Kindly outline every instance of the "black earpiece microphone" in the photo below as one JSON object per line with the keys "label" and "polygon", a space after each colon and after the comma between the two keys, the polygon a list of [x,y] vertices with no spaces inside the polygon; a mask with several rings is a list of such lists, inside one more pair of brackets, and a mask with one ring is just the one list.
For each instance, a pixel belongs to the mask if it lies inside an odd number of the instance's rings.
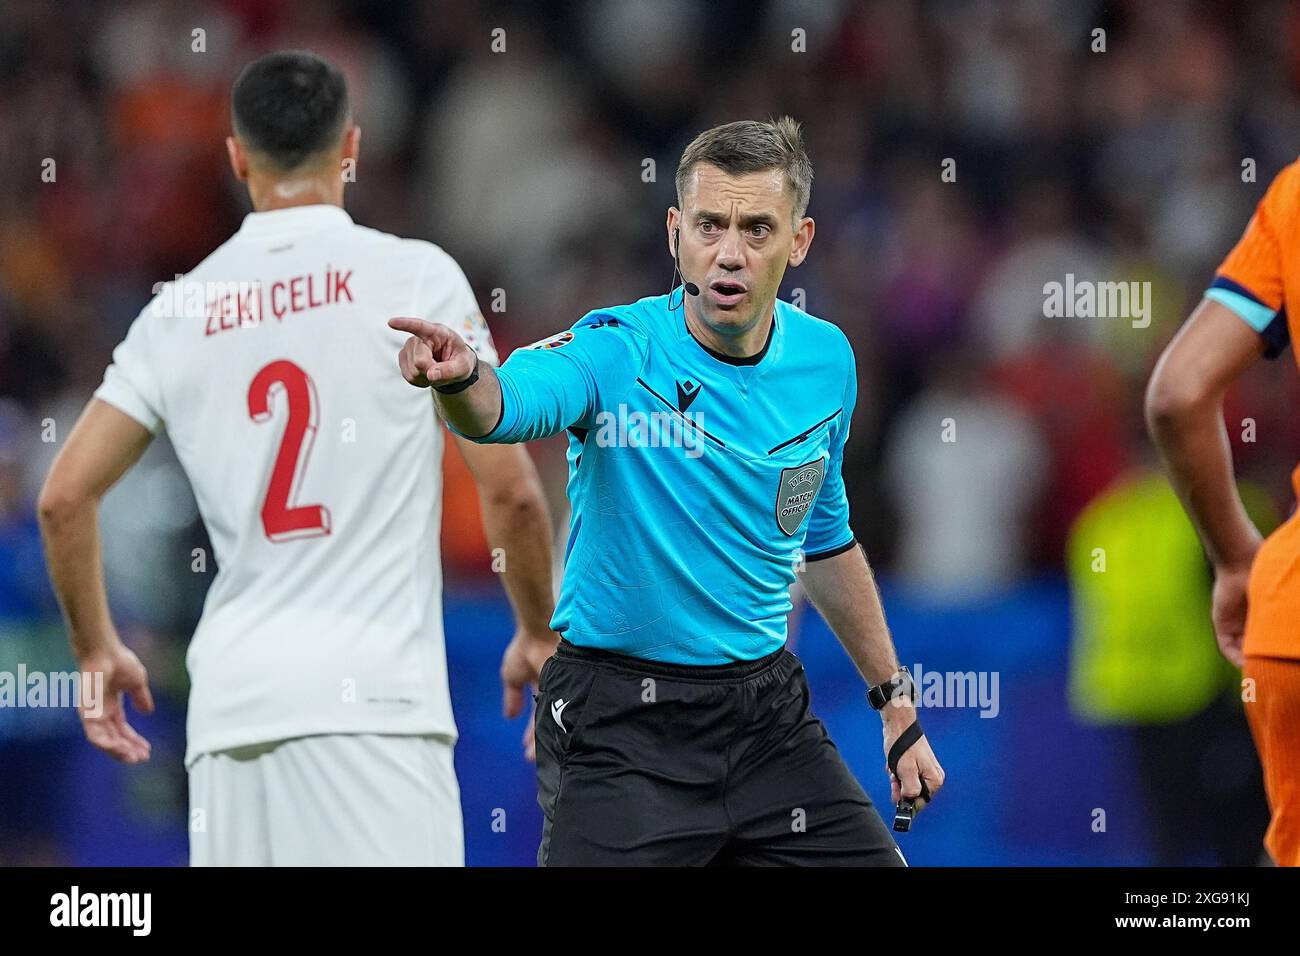
{"label": "black earpiece microphone", "polygon": [[675,226],[674,233],[674,254],[677,273],[682,279],[683,288],[686,293],[695,296],[699,296],[700,292],[699,286],[694,283],[687,280],[681,272],[680,263],[680,228]]}

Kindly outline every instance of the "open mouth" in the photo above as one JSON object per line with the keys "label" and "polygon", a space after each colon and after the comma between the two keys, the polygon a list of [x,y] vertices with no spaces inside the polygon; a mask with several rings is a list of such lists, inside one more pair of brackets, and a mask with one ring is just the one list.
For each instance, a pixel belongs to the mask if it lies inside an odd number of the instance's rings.
{"label": "open mouth", "polygon": [[720,305],[726,306],[733,305],[746,295],[748,290],[744,284],[734,280],[719,279],[709,284],[709,289],[714,301]]}

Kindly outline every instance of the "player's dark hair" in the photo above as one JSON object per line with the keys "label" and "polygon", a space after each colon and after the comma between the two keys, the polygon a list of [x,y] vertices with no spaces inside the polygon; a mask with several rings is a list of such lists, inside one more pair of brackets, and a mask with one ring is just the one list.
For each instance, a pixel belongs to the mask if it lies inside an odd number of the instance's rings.
{"label": "player's dark hair", "polygon": [[804,216],[809,200],[813,175],[812,165],[804,146],[801,125],[788,115],[768,122],[740,121],[717,126],[698,135],[684,150],[676,174],[676,186],[679,208],[693,167],[701,163],[710,164],[731,175],[739,175],[775,169],[783,171],[792,194],[795,219]]}
{"label": "player's dark hair", "polygon": [[289,172],[297,169],[337,143],[349,116],[348,92],[345,78],[336,66],[310,51],[290,50],[268,54],[247,65],[235,81],[231,97],[232,127],[247,149],[262,155],[279,171]]}

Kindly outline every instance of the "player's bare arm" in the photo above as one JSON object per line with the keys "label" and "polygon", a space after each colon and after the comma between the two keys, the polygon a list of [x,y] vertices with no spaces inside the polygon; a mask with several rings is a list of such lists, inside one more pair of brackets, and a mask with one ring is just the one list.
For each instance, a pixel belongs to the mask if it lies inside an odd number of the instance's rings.
{"label": "player's bare arm", "polygon": [[[899,666],[872,571],[861,548],[853,547],[843,553],[808,563],[801,577],[805,590],[869,685],[886,682],[898,672]],[[898,777],[891,777],[892,797],[896,804],[902,798],[914,800],[919,811],[927,802],[919,799],[922,776],[932,797],[942,788],[945,775],[926,738],[922,737],[903,754],[898,763]],[[916,719],[915,707],[907,697],[898,696],[880,710],[886,755],[898,738]]]}
{"label": "player's bare arm", "polygon": [[[531,457],[522,445],[482,445],[457,436],[456,443],[477,484],[487,541],[494,550],[499,548],[504,556],[502,579],[518,628],[502,659],[503,711],[507,718],[515,718],[523,712],[526,688],[537,683],[542,665],[554,653],[559,637],[549,626],[554,609],[552,554],[552,527],[541,483]],[[535,758],[531,720],[524,736],[525,753],[530,760]]]}
{"label": "player's bare arm", "polygon": [[1145,407],[1149,431],[1161,454],[1173,484],[1198,533],[1214,569],[1213,622],[1221,653],[1235,665],[1241,667],[1246,605],[1246,585],[1252,561],[1262,538],[1248,517],[1234,479],[1230,447],[1221,409],[1226,388],[1262,354],[1263,344],[1258,334],[1225,306],[1209,299],[1203,300],[1160,357],[1148,385]]}
{"label": "player's bare arm", "polygon": [[81,672],[103,673],[105,698],[99,717],[81,713],[84,731],[92,744],[121,761],[134,764],[149,759],[151,745],[127,722],[122,698],[125,694],[140,711],[151,714],[153,705],[144,666],[119,637],[111,619],[103,578],[98,511],[103,496],[141,456],[154,436],[140,423],[108,404],[95,398],[89,403],[54,462],[37,502],[50,576],[67,625],[73,653]]}
{"label": "player's bare arm", "polygon": [[[457,333],[446,326],[414,318],[393,318],[388,323],[391,328],[411,334],[399,354],[399,368],[407,382],[417,387],[431,388],[443,419],[464,435],[478,437],[489,434],[500,420],[502,405],[501,390],[495,374],[488,365],[479,363],[474,352]],[[461,389],[449,394],[438,390],[462,385],[472,378],[474,382]]]}

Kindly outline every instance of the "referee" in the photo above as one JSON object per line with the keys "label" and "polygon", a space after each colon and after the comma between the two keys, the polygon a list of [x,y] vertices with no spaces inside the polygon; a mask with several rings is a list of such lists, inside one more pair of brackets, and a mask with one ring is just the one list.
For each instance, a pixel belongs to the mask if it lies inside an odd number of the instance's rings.
{"label": "referee", "polygon": [[885,752],[894,748],[893,798],[915,798],[918,808],[943,785],[944,773],[916,722],[913,683],[897,661],[870,568],[851,531],[841,463],[856,398],[855,356],[840,329],[775,298],[786,268],[803,263],[815,233],[805,214],[813,175],[798,123],[787,117],[773,123],[735,122],[703,132],[683,152],[676,177],[679,208],[667,210],[667,240],[683,282],[668,294],[591,312],[569,329],[514,354],[496,371],[446,326],[409,318],[392,319],[391,327],[411,334],[398,359],[404,376],[413,386],[430,387],[451,429],[478,442],[526,442],[567,431],[572,513],[562,588],[552,626],[563,638],[540,674],[536,732],[539,797],[546,821],[537,859],[540,865],[906,865],[890,833],[809,706],[809,690],[800,660],[784,648],[790,588],[803,561],[802,584],[863,675],[882,720]]}

